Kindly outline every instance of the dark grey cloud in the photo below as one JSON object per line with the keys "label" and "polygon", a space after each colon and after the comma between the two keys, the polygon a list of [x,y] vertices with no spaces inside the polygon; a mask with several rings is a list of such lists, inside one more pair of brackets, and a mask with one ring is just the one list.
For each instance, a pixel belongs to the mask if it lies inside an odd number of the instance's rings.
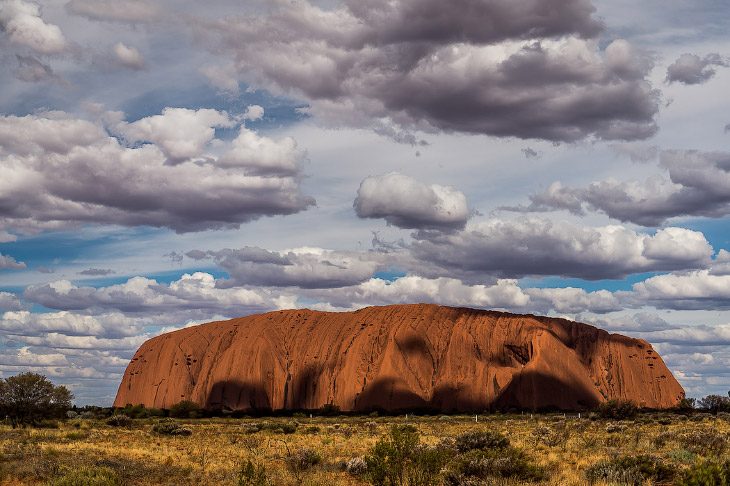
{"label": "dark grey cloud", "polygon": [[622,278],[631,274],[654,271],[705,268],[709,265],[713,250],[702,233],[680,228],[664,228],[651,235],[641,234],[621,226],[589,227],[533,218],[507,221],[495,220],[471,224],[463,231],[447,234],[424,231],[414,234],[415,240],[410,248],[412,256],[423,264],[423,271],[442,272],[456,276],[461,275],[467,278],[488,275],[506,278],[545,275],[591,279]]}
{"label": "dark grey cloud", "polygon": [[11,256],[7,255],[2,255],[0,252],[0,270],[18,270],[27,268],[25,262],[19,262]]}
{"label": "dark grey cloud", "polygon": [[231,56],[242,81],[309,101],[309,111],[324,123],[368,127],[380,133],[397,133],[397,138],[412,143],[416,140],[403,132],[417,130],[489,134],[497,136],[572,141],[590,137],[629,140],[646,138],[656,132],[654,117],[658,109],[658,93],[645,81],[653,62],[622,39],[601,48],[596,38],[602,27],[592,16],[593,6],[586,0],[497,0],[493,1],[459,0],[460,7],[438,1],[374,0],[365,2],[349,2],[343,7],[325,10],[305,1],[277,5],[269,15],[239,16],[213,22],[198,21],[190,24],[210,41],[211,49]]}
{"label": "dark grey cloud", "polygon": [[127,226],[145,225],[169,228],[181,232],[238,227],[242,224],[264,216],[285,215],[303,211],[314,204],[314,200],[300,193],[297,163],[304,155],[290,138],[271,140],[241,126],[233,142],[216,140],[214,126],[236,127],[235,121],[225,113],[212,110],[167,109],[161,114],[130,123],[113,121],[113,132],[123,135],[129,145],[112,136],[102,126],[57,112],[23,117],[0,116],[0,166],[4,179],[0,202],[0,230],[21,232],[60,228],[87,223],[115,224]]}
{"label": "dark grey cloud", "polygon": [[367,27],[362,35],[364,42],[373,45],[399,44],[408,42],[489,44],[512,39],[529,39],[570,35],[574,34],[587,38],[595,37],[604,28],[593,16],[595,9],[589,0],[520,0],[515,1],[499,0],[486,1],[480,0],[457,0],[447,3],[436,0],[400,0],[395,2],[386,0],[347,0],[346,4],[352,14]]}
{"label": "dark grey cloud", "polygon": [[717,53],[712,53],[708,54],[702,58],[696,54],[684,53],[676,61],[667,68],[667,74],[666,79],[668,83],[677,82],[688,85],[701,84],[708,81],[715,76],[717,67],[726,67],[730,66],[730,59],[724,57]]}
{"label": "dark grey cloud", "polygon": [[566,210],[578,215],[584,214],[587,209],[602,212],[614,219],[646,226],[658,226],[673,217],[692,216],[720,217],[730,214],[730,153],[673,150],[660,152],[660,166],[668,172],[668,179],[658,175],[643,181],[620,181],[613,179],[595,182],[584,188],[567,187],[558,182],[552,184],[543,192],[530,196],[531,204],[524,206],[499,208],[504,210],[523,212],[540,212],[558,210]]}
{"label": "dark grey cloud", "polygon": [[105,276],[110,275],[115,273],[113,270],[109,269],[90,268],[79,272],[80,275],[91,276]]}
{"label": "dark grey cloud", "polygon": [[435,229],[450,230],[462,228],[473,214],[469,209],[465,195],[456,189],[446,186],[425,184],[412,178],[396,172],[369,177],[362,181],[353,204],[356,214],[361,218],[385,219],[390,224],[401,228],[420,229]]}
{"label": "dark grey cloud", "polygon": [[277,252],[255,247],[246,247],[239,249],[229,249],[205,252],[198,250],[187,253],[188,257],[199,260],[211,259],[230,275],[230,279],[219,281],[216,286],[223,288],[244,285],[311,288],[329,288],[355,285],[369,279],[381,267],[382,256],[374,252],[361,253],[332,251],[315,248],[306,248]]}

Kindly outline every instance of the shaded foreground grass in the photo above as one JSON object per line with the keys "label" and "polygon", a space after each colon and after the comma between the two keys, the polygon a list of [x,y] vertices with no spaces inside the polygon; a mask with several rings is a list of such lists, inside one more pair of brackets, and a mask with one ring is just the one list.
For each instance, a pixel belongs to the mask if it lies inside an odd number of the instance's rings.
{"label": "shaded foreground grass", "polygon": [[[363,472],[368,455],[380,439],[389,435],[393,426],[412,425],[418,433],[421,447],[446,447],[451,443],[456,454],[468,443],[476,443],[478,447],[493,448],[500,439],[463,434],[485,431],[502,434],[515,450],[512,455],[525,458],[542,471],[529,482],[506,478],[489,478],[467,484],[539,484],[562,485],[607,484],[680,484],[681,472],[707,463],[720,464],[730,459],[730,420],[727,415],[696,414],[688,417],[668,414],[643,414],[630,421],[592,420],[561,415],[481,415],[477,424],[473,416],[395,417],[320,417],[176,420],[175,424],[191,434],[169,435],[154,432],[158,419],[132,420],[128,426],[109,426],[104,420],[78,419],[62,422],[58,429],[14,429],[0,425],[0,485],[40,484],[59,485],[180,485],[263,484],[264,476],[270,485],[362,485],[370,483]],[[470,451],[451,461],[459,467],[474,467],[463,462],[476,455],[483,466],[505,455]]]}

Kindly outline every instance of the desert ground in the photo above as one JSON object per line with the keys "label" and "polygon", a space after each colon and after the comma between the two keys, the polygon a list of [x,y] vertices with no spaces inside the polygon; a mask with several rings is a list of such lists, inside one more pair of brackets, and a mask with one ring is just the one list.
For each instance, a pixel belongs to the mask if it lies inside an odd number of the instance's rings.
{"label": "desert ground", "polygon": [[[522,414],[509,414],[442,416],[349,416],[311,417],[307,414],[270,418],[149,419],[120,420],[77,418],[46,425],[51,428],[15,428],[0,425],[0,484],[5,485],[228,485],[354,485],[377,484],[427,485],[431,484],[496,485],[538,484],[563,485],[606,484],[716,484],[708,482],[690,482],[681,474],[693,467],[715,467],[730,460],[730,415],[698,413],[686,415],[664,413],[642,414],[630,420],[604,420],[582,414]],[[437,465],[433,476],[404,473],[392,483],[363,473],[378,441],[387,442],[393,428],[417,433],[419,445],[408,446],[435,452]],[[458,447],[485,436],[492,440],[500,435],[509,440],[510,453],[498,452],[491,460],[502,461],[499,474],[470,479],[444,479],[459,458]],[[527,475],[521,465],[512,471],[508,463],[516,457],[529,465]],[[448,454],[451,459],[438,463],[438,454]]]}

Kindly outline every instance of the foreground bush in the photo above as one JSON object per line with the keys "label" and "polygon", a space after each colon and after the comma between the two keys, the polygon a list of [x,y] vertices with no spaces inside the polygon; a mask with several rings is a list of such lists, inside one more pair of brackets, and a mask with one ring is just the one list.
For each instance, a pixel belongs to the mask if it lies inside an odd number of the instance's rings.
{"label": "foreground bush", "polygon": [[456,437],[455,444],[458,451],[464,453],[472,450],[485,449],[504,449],[510,445],[509,440],[498,432],[486,430],[482,431],[473,431],[467,432]]}
{"label": "foreground bush", "polygon": [[175,436],[189,436],[192,434],[192,430],[184,427],[175,421],[171,419],[164,419],[159,421],[151,427],[152,432],[158,434],[162,435]]}
{"label": "foreground bush", "polygon": [[315,450],[306,448],[295,452],[288,457],[287,458],[287,465],[291,472],[296,475],[311,469],[322,462],[322,458]]}
{"label": "foreground bush", "polygon": [[108,425],[112,427],[130,427],[132,424],[132,419],[127,416],[122,414],[118,414],[108,418],[105,422]]}
{"label": "foreground bush", "polygon": [[730,459],[724,463],[717,463],[709,462],[697,464],[682,474],[675,483],[678,486],[726,486],[730,485]]}
{"label": "foreground bush", "polygon": [[674,469],[653,457],[644,455],[624,456],[594,464],[585,471],[586,479],[592,484],[601,482],[633,485],[640,486],[649,481],[653,483],[666,484],[670,483],[675,475]]}
{"label": "foreground bush", "polygon": [[638,407],[633,402],[620,400],[610,400],[600,404],[596,410],[599,417],[606,419],[612,419],[621,420],[633,418],[638,414]]}
{"label": "foreground bush", "polygon": [[713,430],[703,430],[685,434],[679,437],[679,442],[682,447],[696,454],[707,456],[721,456],[728,448],[730,440],[727,434],[723,434]]}
{"label": "foreground bush", "polygon": [[452,456],[453,451],[439,447],[429,447],[419,445],[419,433],[415,427],[408,425],[394,425],[387,436],[380,439],[365,458],[366,468],[365,476],[370,483],[377,486],[399,486],[403,485],[422,486],[434,486],[438,484],[440,471]]}
{"label": "foreground bush", "polygon": [[478,484],[477,480],[484,480],[502,478],[530,482],[543,481],[547,476],[545,470],[532,462],[524,452],[515,448],[509,447],[504,449],[474,450],[458,457],[450,464],[444,479],[445,486],[461,486],[465,484]]}

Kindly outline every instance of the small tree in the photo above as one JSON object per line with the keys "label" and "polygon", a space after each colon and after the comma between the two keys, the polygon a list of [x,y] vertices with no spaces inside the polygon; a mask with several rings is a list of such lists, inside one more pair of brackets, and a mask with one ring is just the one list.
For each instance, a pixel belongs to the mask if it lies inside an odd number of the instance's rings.
{"label": "small tree", "polygon": [[52,418],[63,418],[70,408],[73,397],[72,393],[64,386],[56,386],[44,376],[36,373],[27,372],[5,379],[0,379],[0,415],[9,417],[13,427],[35,424],[43,419]]}
{"label": "small tree", "polygon": [[596,411],[601,418],[605,418],[621,420],[633,418],[638,412],[637,406],[631,401],[613,399],[602,403],[598,407]]}
{"label": "small tree", "polygon": [[709,395],[699,400],[699,407],[708,411],[716,415],[719,412],[726,412],[730,411],[730,398],[719,395]]}
{"label": "small tree", "polygon": [[199,418],[201,413],[200,406],[196,403],[192,401],[188,400],[184,400],[172,406],[169,411],[169,416],[176,418]]}

